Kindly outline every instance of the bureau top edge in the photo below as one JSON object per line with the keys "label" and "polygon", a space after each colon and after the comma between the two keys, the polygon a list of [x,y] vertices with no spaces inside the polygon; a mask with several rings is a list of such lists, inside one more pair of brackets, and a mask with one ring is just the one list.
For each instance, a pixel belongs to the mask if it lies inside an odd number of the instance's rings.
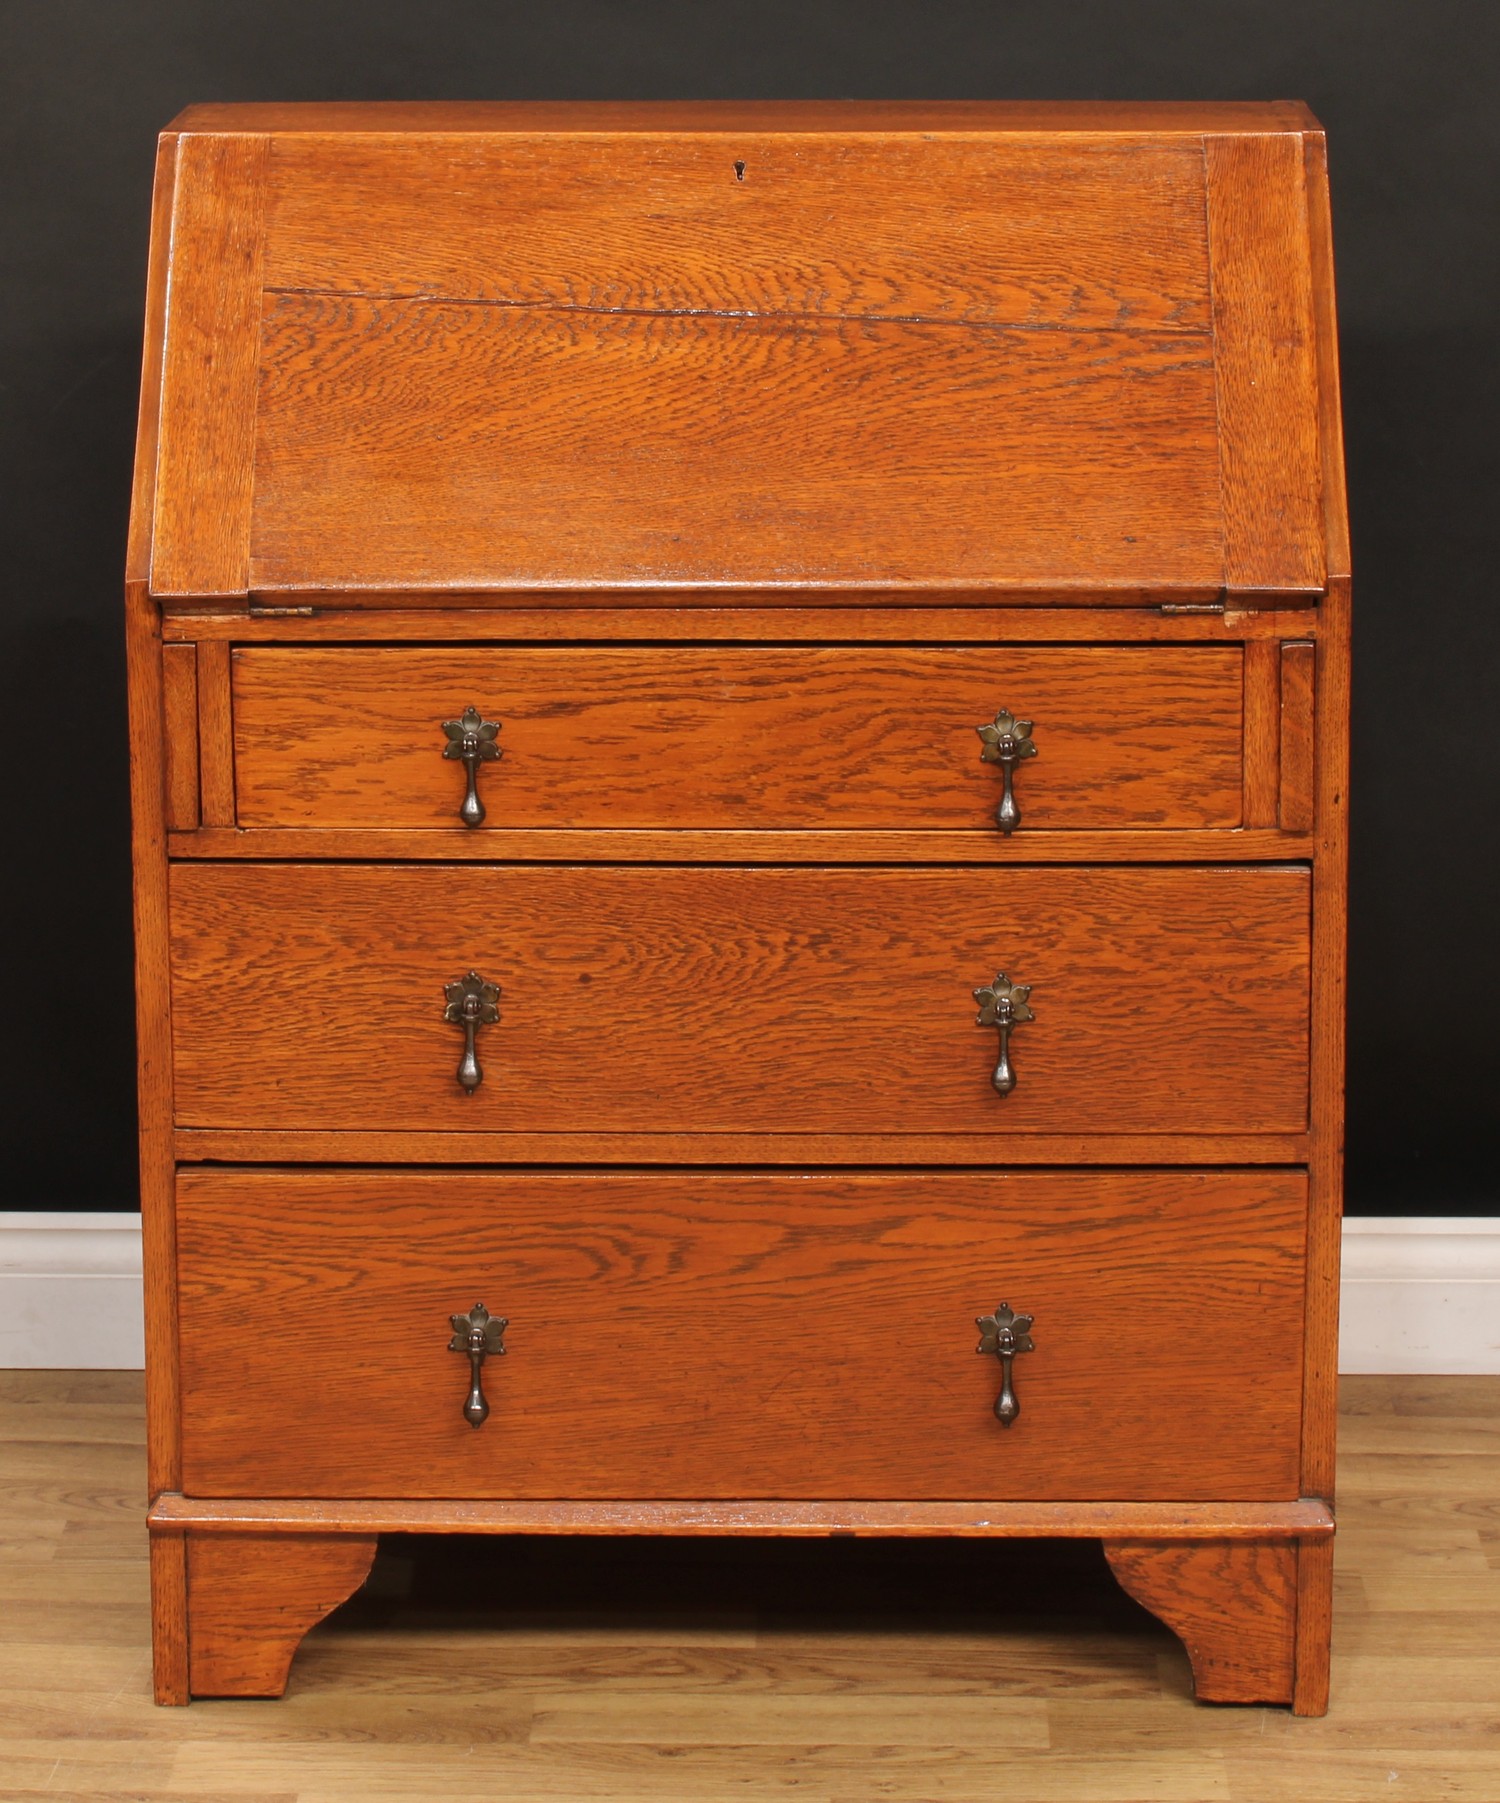
{"label": "bureau top edge", "polygon": [[890,100],[643,101],[292,102],[195,104],[186,108],[171,121],[162,135],[327,132],[524,133],[564,132],[568,134],[681,131],[730,133],[771,130],[789,133],[900,131],[1236,133],[1319,132],[1322,128],[1307,104],[1298,100],[1218,102]]}

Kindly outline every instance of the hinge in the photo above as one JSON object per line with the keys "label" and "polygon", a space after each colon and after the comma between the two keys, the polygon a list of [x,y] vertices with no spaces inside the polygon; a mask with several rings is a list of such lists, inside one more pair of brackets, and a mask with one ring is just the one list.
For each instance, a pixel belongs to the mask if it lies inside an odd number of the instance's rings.
{"label": "hinge", "polygon": [[1164,615],[1223,615],[1226,610],[1224,599],[1214,601],[1187,603],[1159,603],[1159,611]]}
{"label": "hinge", "polygon": [[264,618],[269,617],[314,617],[318,610],[311,605],[295,606],[265,606],[250,602],[249,613],[252,617]]}

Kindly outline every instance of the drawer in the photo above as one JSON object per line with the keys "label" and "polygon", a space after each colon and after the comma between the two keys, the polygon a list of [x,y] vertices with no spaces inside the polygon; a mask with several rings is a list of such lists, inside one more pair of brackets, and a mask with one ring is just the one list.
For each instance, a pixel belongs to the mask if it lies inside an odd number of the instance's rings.
{"label": "drawer", "polygon": [[[1301,867],[980,867],[964,870],[572,866],[278,864],[176,864],[171,873],[172,1023],[180,1126],[576,1133],[1028,1133],[1288,1133],[1306,1125],[1310,877]],[[1010,1034],[1014,1090],[996,1093],[999,1027],[978,1027],[974,992],[1001,973],[1031,989],[1031,1018]],[[445,1018],[447,988],[472,971],[498,988],[497,1021],[477,1027],[478,1087],[467,1092],[457,1079],[465,1029]]]}
{"label": "drawer", "polygon": [[233,652],[232,705],[236,821],[242,828],[431,829],[464,833],[465,764],[445,755],[444,721],[460,721],[466,707],[497,727],[501,756],[477,765],[477,789],[488,829],[968,830],[995,837],[1005,766],[985,761],[978,730],[1004,708],[1033,723],[1032,754],[1013,768],[1014,797],[1025,829],[1233,829],[1243,818],[1242,648],[1230,646],[321,647],[247,646]]}
{"label": "drawer", "polygon": [[[528,1498],[1287,1499],[1297,1496],[1306,1178],[1293,1170],[797,1174],[598,1174],[240,1169],[183,1169],[177,1207],[184,1489],[191,1495]],[[469,1361],[450,1349],[451,1317],[480,1303],[506,1321],[503,1356],[487,1357],[480,1373],[491,1415],[477,1431],[464,1418]],[[976,1319],[1004,1304],[1034,1316],[1033,1349],[1013,1359],[1017,1419],[999,1424],[1000,1361],[977,1353]]]}

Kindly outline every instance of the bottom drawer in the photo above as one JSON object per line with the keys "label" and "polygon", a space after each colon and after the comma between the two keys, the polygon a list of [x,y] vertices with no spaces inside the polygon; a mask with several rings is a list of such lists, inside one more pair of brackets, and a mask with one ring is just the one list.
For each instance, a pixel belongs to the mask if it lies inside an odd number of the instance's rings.
{"label": "bottom drawer", "polygon": [[[178,1174],[178,1241],[184,1490],[190,1495],[489,1498],[774,1498],[1054,1500],[1284,1500],[1297,1496],[1306,1178],[1290,1170],[751,1174],[194,1169]],[[450,1349],[451,1317],[478,1302],[508,1320],[503,1351],[482,1366],[490,1417],[475,1431],[463,1417],[470,1362]],[[996,1419],[1000,1361],[976,1355],[976,1320],[1004,1302],[1033,1316],[1033,1348],[1013,1360],[1019,1417],[1005,1428]]]}

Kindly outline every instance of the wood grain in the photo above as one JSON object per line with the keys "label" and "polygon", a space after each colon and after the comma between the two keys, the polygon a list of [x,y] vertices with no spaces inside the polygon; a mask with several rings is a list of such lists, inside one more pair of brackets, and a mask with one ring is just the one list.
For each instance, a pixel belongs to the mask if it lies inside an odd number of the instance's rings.
{"label": "wood grain", "polygon": [[[181,865],[171,872],[177,1119],[181,1126],[587,1131],[962,1132],[1007,1137],[1018,1132],[1300,1132],[1306,1121],[1308,875],[1298,868],[866,870],[566,867]],[[1002,1098],[989,1087],[997,1036],[976,1028],[972,990],[1000,971],[1034,985],[1035,1020],[1015,1032],[1016,1091]],[[502,987],[502,1021],[480,1033],[485,1083],[467,1095],[454,1079],[462,1035],[443,1019],[443,987],[473,967]]]}
{"label": "wood grain", "polygon": [[696,604],[598,607],[596,597],[559,592],[542,608],[496,596],[485,606],[477,598],[436,594],[375,608],[356,604],[279,606],[251,599],[252,613],[164,608],[162,630],[165,641],[226,638],[236,642],[307,644],[407,640],[482,644],[487,641],[542,641],[883,642],[994,644],[1045,642],[1084,644],[1093,642],[1236,643],[1250,639],[1315,638],[1320,626],[1317,605],[1286,608],[1248,606],[1184,614],[1164,613],[1160,598],[1141,593],[1131,605],[1030,605],[1025,608],[933,605],[909,607],[854,600],[846,605],[754,605],[754,598],[698,597]]}
{"label": "wood grain", "polygon": [[1206,333],[1157,330],[1042,330],[897,319],[658,311],[594,312],[458,300],[268,294],[263,319],[250,584],[259,591],[417,587],[469,590],[693,585],[804,588],[910,585],[914,595],[956,584],[983,589],[1218,584],[1223,570],[1212,344]]}
{"label": "wood grain", "polygon": [[1349,578],[1350,557],[1341,412],[1336,300],[1326,138],[1320,128],[1304,134],[1305,181],[1319,397],[1318,423],[1321,460],[1323,515],[1329,578]]}
{"label": "wood grain", "polygon": [[176,166],[176,136],[169,132],[159,138],[155,164],[144,318],[142,365],[125,566],[125,581],[148,586],[150,582],[162,384]]}
{"label": "wood grain", "polygon": [[[164,380],[153,587],[165,597],[349,591],[727,587],[976,589],[1034,598],[1094,584],[1102,593],[1318,593],[1326,564],[1319,493],[1329,387],[1313,321],[1309,201],[1311,116],[1292,106],[1254,109],[595,113],[591,156],[547,114],[393,113],[384,138],[346,128],[353,115],[209,110],[220,126],[177,137],[171,316]],[[395,466],[417,441],[427,450],[419,485]],[[252,392],[264,287],[263,406]],[[704,383],[720,397],[717,410],[696,407]]]}
{"label": "wood grain", "polygon": [[[296,1641],[388,1528],[511,1533],[1102,1534],[1193,1643],[1202,1691],[1327,1703],[1341,1116],[1349,589],[1324,142],[1305,107],[787,105],[213,108],[189,113],[160,144],[128,578],[158,1692],[279,1690]],[[935,1760],[929,1708],[890,1712],[846,1672],[866,1708],[801,1707],[802,1737],[882,1737],[878,1788],[974,1789],[962,1744],[1007,1749],[1006,1782],[1046,1795],[1073,1749],[1121,1743],[1052,1701],[949,1721]],[[745,1787],[729,1763],[644,1763],[635,1700],[559,1704],[524,1693],[489,1734],[592,1749],[562,1774],[511,1764],[503,1794],[729,1795]],[[971,1340],[986,1270],[1027,1288],[1039,1349],[1019,1362],[1022,1421],[999,1430]],[[457,1416],[464,1372],[445,1340],[472,1281],[513,1293],[511,1353],[491,1362],[497,1413],[477,1436]],[[506,720],[485,833],[451,825],[457,775],[420,736],[468,699]],[[1021,771],[1022,833],[1001,843],[972,727],[1003,703],[1035,718],[1041,755]],[[1013,1097],[995,1097],[969,991],[1002,968],[1035,986]],[[476,962],[504,989],[478,1096],[461,1096],[440,987]],[[0,1785],[105,1797],[71,1688],[61,1751],[0,1745]],[[201,1752],[140,1748],[110,1780],[121,1795],[218,1789]],[[1141,1784],[1142,1796],[1272,1795],[1223,1751]],[[53,1667],[25,1639],[85,1644],[20,1581],[4,1602],[27,1686]],[[0,1481],[52,1536],[78,1476],[27,1493],[51,1419]],[[478,1764],[434,1778],[439,1732],[377,1789],[483,1787]],[[868,1797],[871,1779],[813,1751],[794,1774],[830,1803]],[[676,1752],[718,1734],[719,1694],[680,1701]],[[444,1719],[469,1744],[463,1647],[443,1661]],[[318,1754],[294,1778],[308,1798],[369,1788]],[[134,1578],[99,1569],[89,1631],[116,1637],[107,1599]],[[1160,1704],[1183,1692],[1180,1661],[1138,1660]],[[280,1800],[286,1779],[252,1760],[237,1778]],[[1426,1623],[1404,1622],[1402,1683]],[[992,1689],[990,1646],[965,1681]]]}
{"label": "wood grain", "polygon": [[192,1695],[280,1697],[285,1689],[293,1656],[308,1630],[347,1598],[367,1577],[378,1544],[374,1535],[269,1535],[203,1536],[187,1532],[189,1677]]}
{"label": "wood grain", "polygon": [[234,825],[236,811],[231,663],[230,647],[221,641],[209,641],[198,647],[196,682],[199,704],[198,736],[200,765],[199,784],[203,825],[210,827]]}
{"label": "wood grain", "polygon": [[1278,824],[1278,766],[1280,739],[1280,652],[1275,642],[1257,641],[1244,646],[1244,735],[1243,768],[1244,791],[1243,818],[1247,828],[1266,828]]}
{"label": "wood grain", "polygon": [[[1306,1181],[1291,1171],[1060,1174],[641,1175],[230,1170],[201,1167],[178,1174],[184,1490],[194,1496],[903,1498],[1296,1499]],[[1016,1362],[1022,1418],[1008,1431],[993,1419],[999,1367],[976,1356],[975,1319],[1004,1298],[1036,1315],[1036,1352]],[[477,1433],[462,1417],[468,1365],[449,1351],[449,1315],[479,1300],[509,1319],[505,1354],[485,1367],[493,1416]],[[1121,1331],[1149,1293],[1149,1325],[1121,1356]],[[1255,1340],[1255,1382],[1245,1383],[1245,1344]],[[333,1327],[355,1309],[357,1343]],[[225,1322],[234,1322],[234,1357],[225,1357]]]}
{"label": "wood grain", "polygon": [[166,825],[170,831],[195,831],[199,823],[199,751],[198,732],[197,653],[195,645],[173,643],[161,648],[164,727],[165,790]]}
{"label": "wood grain", "polygon": [[174,1104],[170,1000],[170,938],[165,815],[161,619],[141,579],[125,584],[125,639],[129,710],[129,775],[131,802],[138,1147],[144,1271],[144,1322],[149,1374],[148,1473],[152,1491],[180,1486],[172,1121]]}
{"label": "wood grain", "polygon": [[[865,1130],[836,1134],[790,1132],[637,1134],[574,1129],[550,1134],[509,1131],[178,1129],[172,1137],[178,1158],[184,1162],[506,1164],[588,1163],[608,1166],[655,1163],[790,1165],[846,1164],[917,1165],[983,1164],[995,1156],[996,1143],[982,1134],[886,1133]],[[1018,1133],[1007,1137],[1002,1148],[1007,1166],[1102,1164],[1299,1164],[1308,1161],[1309,1134],[1082,1134]]]}
{"label": "wood grain", "polygon": [[1282,644],[1280,662],[1280,775],[1279,821],[1285,831],[1306,832],[1313,827],[1315,798],[1314,701],[1316,647],[1312,642],[1297,641]]}
{"label": "wood grain", "polygon": [[1308,1536],[1299,1538],[1297,1556],[1296,1638],[1293,1701],[1294,1714],[1319,1717],[1329,1710],[1331,1680],[1331,1640],[1333,1607],[1334,1549],[1331,1536]]}
{"label": "wood grain", "polygon": [[1225,581],[1227,592],[1322,591],[1326,581],[1318,384],[1302,139],[1296,134],[1205,138],[1205,150],[1223,494]]}
{"label": "wood grain", "polygon": [[270,291],[482,301],[582,314],[767,315],[1045,328],[1209,330],[1210,311],[1201,147],[1189,137],[1012,135],[982,146],[970,135],[854,131],[794,136],[762,130],[739,134],[676,132],[600,135],[582,156],[575,136],[278,136],[271,151],[277,204],[268,224],[264,279]]}
{"label": "wood grain", "polygon": [[197,1534],[348,1532],[447,1534],[617,1534],[690,1537],[731,1534],[807,1537],[1002,1537],[1095,1538],[1110,1535],[1191,1540],[1295,1538],[1301,1546],[1331,1542],[1334,1518],[1321,1504],[1307,1501],[1256,1503],[794,1501],[588,1502],[405,1499],[397,1502],[342,1499],[210,1499],[170,1493],[156,1498],[149,1517],[153,1530],[191,1529]]}
{"label": "wood grain", "polygon": [[1200,1701],[1292,1703],[1295,1651],[1297,1548],[1293,1543],[1270,1541],[1232,1541],[1185,1544],[1166,1541],[1105,1539],[1104,1551],[1112,1569],[1127,1592],[1158,1616],[1182,1639],[1193,1667],[1195,1693]]}
{"label": "wood grain", "polygon": [[487,839],[497,828],[969,830],[1000,838],[994,817],[1001,790],[998,767],[981,763],[978,731],[1002,706],[1035,723],[1036,755],[1015,776],[1025,835],[1060,828],[1226,828],[1241,821],[1241,658],[1232,647],[901,648],[809,647],[297,648],[245,646],[233,652],[236,813],[240,827],[437,828],[463,839],[464,766],[444,759],[442,723],[470,704],[501,727],[502,760],[479,772]]}
{"label": "wood grain", "polygon": [[157,595],[239,596],[248,588],[264,194],[269,145],[261,136],[189,135],[178,140],[165,343],[151,560],[151,587]]}
{"label": "wood grain", "polygon": [[184,1529],[175,1526],[152,1529],[150,1540],[153,1677],[153,1695],[158,1704],[184,1706],[189,1700],[187,1588],[187,1544]]}
{"label": "wood grain", "polygon": [[918,864],[973,865],[1196,863],[1242,863],[1310,858],[1312,835],[1269,828],[1052,829],[1004,837],[991,825],[970,830],[839,830],[546,828],[520,829],[493,827],[460,836],[447,828],[207,828],[168,835],[170,857],[197,860],[335,860],[507,862],[787,864]]}
{"label": "wood grain", "polygon": [[1308,1254],[1307,1359],[1304,1386],[1304,1493],[1331,1498],[1335,1459],[1340,1281],[1340,1228],[1343,1192],[1346,993],[1350,663],[1350,592],[1347,578],[1329,583],[1326,636],[1320,640],[1315,668],[1316,795],[1317,840],[1313,868],[1314,899],[1310,1053],[1312,1151]]}

